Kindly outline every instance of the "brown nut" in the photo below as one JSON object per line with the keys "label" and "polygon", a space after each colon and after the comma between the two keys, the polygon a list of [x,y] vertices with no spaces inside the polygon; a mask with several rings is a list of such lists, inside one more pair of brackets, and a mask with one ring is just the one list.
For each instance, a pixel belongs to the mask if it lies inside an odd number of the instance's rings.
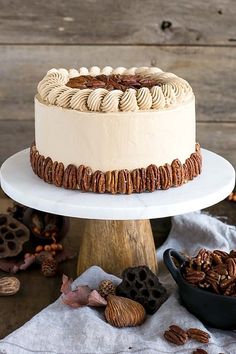
{"label": "brown nut", "polygon": [[194,350],[192,354],[208,354],[208,352],[203,349],[199,348],[195,349],[197,350]]}
{"label": "brown nut", "polygon": [[189,328],[187,331],[188,337],[202,343],[208,343],[209,341],[210,335],[206,332],[197,328]]}
{"label": "brown nut", "polygon": [[19,291],[20,287],[20,281],[15,277],[3,277],[1,278],[0,279],[0,296],[8,296],[16,294]]}
{"label": "brown nut", "polygon": [[182,345],[186,343],[188,339],[188,334],[180,327],[176,325],[171,325],[168,330],[164,332],[164,336],[166,340],[177,345]]}

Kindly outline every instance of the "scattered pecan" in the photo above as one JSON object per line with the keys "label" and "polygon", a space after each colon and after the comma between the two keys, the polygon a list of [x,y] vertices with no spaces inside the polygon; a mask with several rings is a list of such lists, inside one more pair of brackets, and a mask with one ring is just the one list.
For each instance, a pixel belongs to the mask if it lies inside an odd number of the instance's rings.
{"label": "scattered pecan", "polygon": [[191,353],[193,354],[207,354],[209,353],[205,350],[200,348],[198,348]]}
{"label": "scattered pecan", "polygon": [[186,343],[188,339],[188,335],[187,334],[183,329],[176,325],[171,325],[168,330],[164,332],[164,336],[166,340],[173,343],[177,345],[182,345]]}
{"label": "scattered pecan", "polygon": [[196,340],[202,343],[208,343],[209,341],[210,335],[206,332],[202,330],[195,328],[191,328],[187,330],[188,337],[192,339]]}

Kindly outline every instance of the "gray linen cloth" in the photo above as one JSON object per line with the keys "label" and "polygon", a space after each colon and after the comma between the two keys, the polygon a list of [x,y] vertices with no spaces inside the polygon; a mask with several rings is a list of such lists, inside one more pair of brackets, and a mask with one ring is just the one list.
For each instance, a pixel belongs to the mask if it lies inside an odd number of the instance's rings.
{"label": "gray linen cloth", "polygon": [[[162,258],[163,251],[171,247],[193,255],[201,247],[212,249],[218,248],[228,251],[236,247],[236,231],[235,227],[227,225],[215,218],[199,212],[173,217],[173,226],[167,240],[157,252],[160,272],[159,277],[170,293],[169,298],[154,315],[148,316],[144,324],[138,327],[118,329],[111,326],[105,322],[102,310],[86,307],[73,309],[63,304],[60,298],[55,302],[43,310],[23,326],[0,341],[0,353],[9,354],[50,353],[63,354],[70,354],[87,353],[91,354],[108,353],[146,353],[150,354],[155,353],[192,353],[195,348],[204,348],[210,354],[232,354],[236,353],[236,332],[219,330],[207,328],[195,317],[180,305],[178,293],[176,286],[170,275],[163,265]],[[207,345],[191,341],[180,347],[167,343],[163,337],[163,332],[173,323],[178,324],[184,328],[195,327],[208,331],[211,336],[210,343]],[[88,284],[92,288],[96,288],[99,282],[104,279],[110,279],[117,283],[119,279],[105,272],[98,267],[94,266],[89,269],[74,281],[73,286]]]}

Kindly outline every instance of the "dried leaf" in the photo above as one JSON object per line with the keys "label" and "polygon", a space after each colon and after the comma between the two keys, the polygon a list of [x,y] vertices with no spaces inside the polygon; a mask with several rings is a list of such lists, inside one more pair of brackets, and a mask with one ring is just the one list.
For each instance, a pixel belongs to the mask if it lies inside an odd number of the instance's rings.
{"label": "dried leaf", "polygon": [[3,271],[11,273],[16,273],[19,269],[19,264],[23,263],[18,261],[12,260],[10,260],[0,259],[0,269]]}
{"label": "dried leaf", "polygon": [[95,290],[94,290],[89,294],[88,301],[88,306],[98,307],[102,306],[106,306],[107,305],[107,301]]}
{"label": "dried leaf", "polygon": [[31,254],[33,255],[31,255],[24,259],[24,263],[20,265],[19,269],[21,270],[25,270],[31,266],[35,261],[36,258],[35,255]]}
{"label": "dried leaf", "polygon": [[70,280],[65,274],[63,274],[62,279],[62,283],[60,291],[64,294],[65,294],[65,295],[71,291],[72,291],[71,286],[71,285],[73,281],[72,277]]}
{"label": "dried leaf", "polygon": [[62,302],[74,308],[76,308],[87,305],[88,303],[89,294],[91,293],[91,289],[87,286],[80,286],[75,290],[73,291],[69,291],[69,292],[65,294],[63,292],[62,297]]}

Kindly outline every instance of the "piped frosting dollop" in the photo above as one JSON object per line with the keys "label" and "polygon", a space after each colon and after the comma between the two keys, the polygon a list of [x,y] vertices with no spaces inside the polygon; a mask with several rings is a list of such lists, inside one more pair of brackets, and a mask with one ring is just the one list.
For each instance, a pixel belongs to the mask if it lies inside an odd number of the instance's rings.
{"label": "piped frosting dollop", "polygon": [[[102,68],[93,65],[90,69],[83,67],[77,69],[73,68],[68,70],[63,68],[57,69],[54,68],[48,71],[44,78],[40,81],[37,88],[38,92],[42,99],[50,104],[81,111],[113,112],[120,111],[156,110],[172,108],[189,100],[193,95],[192,89],[188,82],[172,73],[164,72],[160,69],[156,67],[132,67],[127,69],[123,67],[118,67],[114,69],[109,66]],[[90,87],[85,84],[82,88],[70,87],[68,83],[81,77],[92,78],[98,83],[98,87]],[[110,87],[106,82],[106,77],[112,79],[117,76],[121,76],[124,82],[129,81],[130,86],[115,85]],[[139,77],[139,85],[132,84],[132,78]],[[106,84],[99,87],[99,81],[101,78]]]}

